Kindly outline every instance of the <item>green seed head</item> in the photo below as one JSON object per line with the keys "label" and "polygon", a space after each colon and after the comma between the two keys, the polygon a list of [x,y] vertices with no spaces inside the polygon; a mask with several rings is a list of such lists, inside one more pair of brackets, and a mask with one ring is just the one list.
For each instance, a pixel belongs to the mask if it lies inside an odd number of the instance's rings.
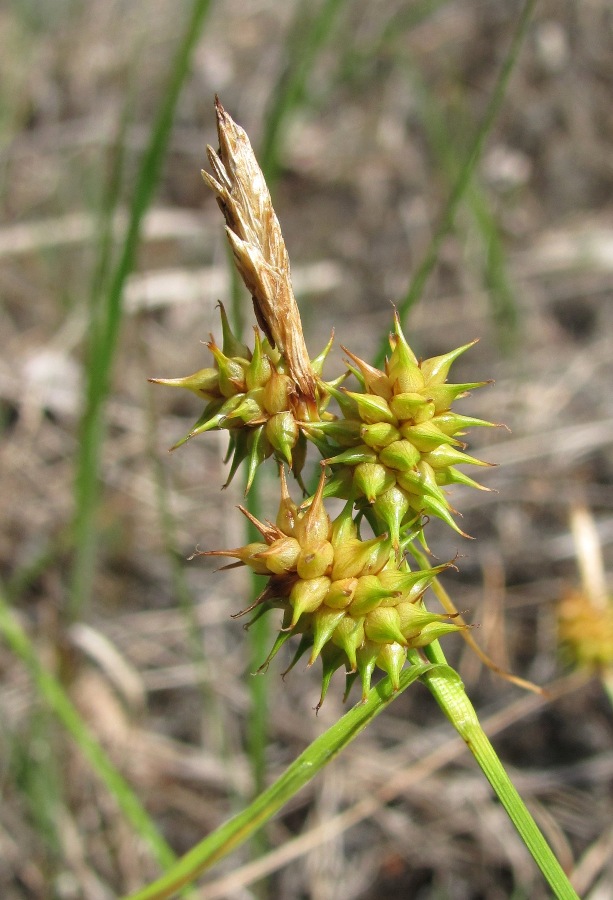
{"label": "green seed head", "polygon": [[[315,402],[307,402],[286,370],[286,362],[277,349],[272,348],[268,339],[262,340],[258,329],[254,328],[254,347],[251,351],[232,333],[225,310],[220,303],[223,338],[223,348],[218,347],[213,337],[206,345],[213,356],[214,367],[200,370],[184,378],[151,380],[168,386],[184,388],[209,401],[201,417],[186,436],[174,446],[179,446],[196,435],[213,430],[228,430],[231,437],[230,454],[232,458],[229,482],[244,459],[248,466],[248,485],[252,482],[257,465],[271,455],[288,464],[298,477],[304,463],[306,438],[315,439],[308,431],[308,425],[319,425],[330,396],[321,381],[315,389]],[[359,423],[353,422],[345,426],[348,433],[345,443],[351,445],[359,431]],[[259,430],[257,438],[248,434],[255,429]]]}
{"label": "green seed head", "polygon": [[[452,508],[442,487],[446,485],[460,483],[482,487],[454,468],[459,465],[488,465],[462,452],[463,445],[454,437],[468,427],[491,424],[478,419],[457,414],[449,409],[455,400],[485,383],[448,384],[446,380],[452,363],[473,344],[467,344],[441,356],[419,361],[406,340],[396,314],[390,340],[391,354],[385,365],[385,371],[378,370],[348,351],[353,371],[361,384],[361,391],[330,391],[340,404],[343,417],[340,422],[359,422],[359,435],[351,445],[335,443],[333,433],[327,434],[326,461],[333,469],[331,484],[336,484],[337,473],[352,466],[354,496],[373,505],[377,520],[385,524],[396,548],[403,542],[403,531],[414,527],[416,518],[436,516],[462,534],[454,520]],[[339,497],[346,487],[339,479]],[[405,496],[401,503],[398,494]]]}
{"label": "green seed head", "polygon": [[301,636],[297,656],[310,649],[309,666],[321,655],[324,668],[323,695],[332,671],[344,665],[347,672],[358,672],[364,690],[368,689],[374,669],[378,667],[389,675],[397,688],[399,673],[406,660],[406,648],[421,646],[448,630],[456,630],[444,616],[428,613],[419,602],[431,581],[445,566],[411,572],[386,534],[362,541],[356,523],[351,517],[351,501],[332,523],[324,505],[325,472],[321,476],[317,491],[309,504],[299,507],[292,503],[282,471],[280,504],[276,523],[260,522],[243,509],[264,539],[233,550],[209,552],[203,555],[230,557],[259,574],[269,575],[267,585],[256,604],[255,617],[277,607],[282,610],[281,635],[275,642],[267,664],[290,635]]}
{"label": "green seed head", "polygon": [[[169,386],[185,388],[207,402],[199,419],[177,446],[198,434],[217,429],[229,431],[229,481],[245,461],[247,491],[261,463],[273,454],[279,462],[281,495],[276,521],[261,521],[239,506],[261,537],[246,546],[198,554],[231,559],[225,567],[246,566],[268,580],[250,610],[254,620],[273,610],[281,610],[279,631],[262,670],[291,637],[299,637],[289,670],[306,653],[309,667],[320,657],[323,669],[320,706],[334,671],[344,666],[349,687],[358,677],[365,697],[376,667],[388,675],[393,689],[399,689],[402,666],[421,658],[418,649],[459,627],[450,616],[428,612],[423,603],[424,592],[445,565],[412,571],[405,555],[422,559],[412,542],[418,540],[427,551],[423,530],[427,518],[437,516],[459,532],[444,487],[457,483],[481,487],[456,467],[486,464],[466,454],[460,438],[468,427],[490,424],[452,411],[453,402],[484,383],[447,384],[450,367],[470,345],[421,361],[409,346],[396,313],[384,368],[379,369],[346,350],[349,371],[327,384],[320,376],[333,339],[315,359],[309,360],[290,278],[287,253],[266,185],[244,132],[235,124],[216,100],[220,152],[207,149],[214,175],[202,172],[206,183],[214,191],[226,220],[226,231],[238,271],[252,298],[259,327],[254,329],[253,350],[232,332],[224,307],[220,306],[222,339],[220,347],[212,336],[207,344],[214,364],[180,379],[152,379]],[[322,474],[315,494],[297,505],[288,493],[283,462],[291,468],[306,496],[301,474],[309,440],[322,455]],[[325,505],[329,496],[346,500],[344,510],[332,521]],[[359,388],[350,392],[342,385],[352,374]],[[331,402],[338,404],[339,415],[329,412]]]}

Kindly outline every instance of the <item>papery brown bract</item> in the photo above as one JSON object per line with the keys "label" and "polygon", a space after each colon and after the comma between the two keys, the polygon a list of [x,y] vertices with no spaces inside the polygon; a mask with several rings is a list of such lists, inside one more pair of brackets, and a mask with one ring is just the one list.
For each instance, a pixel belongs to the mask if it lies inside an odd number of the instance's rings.
{"label": "papery brown bract", "polygon": [[218,154],[208,145],[207,152],[214,175],[201,171],[205,182],[215,193],[227,224],[226,230],[237,268],[252,297],[257,320],[273,347],[277,348],[286,360],[289,372],[300,394],[308,401],[314,402],[316,395],[315,378],[304,340],[300,317],[291,282],[289,259],[279,223],[273,208],[269,191],[246,134],[233,120],[216,97],[215,103],[219,144]]}

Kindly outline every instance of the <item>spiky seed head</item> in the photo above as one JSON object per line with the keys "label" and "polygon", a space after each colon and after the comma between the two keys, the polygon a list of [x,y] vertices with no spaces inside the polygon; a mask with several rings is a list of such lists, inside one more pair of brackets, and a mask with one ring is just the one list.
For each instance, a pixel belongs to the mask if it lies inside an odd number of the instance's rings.
{"label": "spiky seed head", "polygon": [[[157,383],[183,388],[209,401],[203,413],[187,435],[174,446],[179,446],[198,434],[214,430],[228,430],[231,437],[232,464],[228,483],[243,460],[247,462],[250,483],[260,462],[272,455],[289,465],[298,477],[304,462],[305,442],[310,421],[322,414],[328,399],[321,385],[315,386],[315,399],[306,406],[304,398],[297,390],[295,382],[286,370],[286,364],[278,352],[273,349],[267,339],[262,340],[258,328],[254,329],[254,349],[250,350],[232,333],[223,305],[219,303],[223,333],[223,349],[218,346],[213,337],[206,345],[214,358],[214,367],[200,370],[192,375],[176,379],[150,379]],[[348,429],[354,435],[359,428],[358,423],[352,423]],[[226,355],[233,350],[244,353],[245,357]],[[258,429],[257,437],[250,432]]]}
{"label": "spiky seed head", "polygon": [[569,592],[561,601],[558,608],[558,632],[560,645],[564,655],[579,667],[598,673],[613,671],[613,603],[609,597],[602,598],[604,602],[595,603],[585,590]]}
{"label": "spiky seed head", "polygon": [[[326,690],[332,670],[344,664],[348,672],[358,672],[363,688],[367,690],[375,667],[389,674],[395,688],[409,646],[419,646],[427,642],[424,636],[434,626],[449,626],[445,616],[428,613],[417,604],[433,577],[445,567],[411,571],[386,534],[362,541],[348,503],[337,519],[331,522],[324,503],[325,472],[322,476],[312,501],[299,508],[291,500],[282,470],[280,507],[275,524],[260,521],[240,507],[265,540],[227,551],[209,551],[206,556],[229,557],[259,573],[269,575],[267,586],[256,603],[254,615],[258,616],[274,608],[282,609],[282,635],[301,635],[297,657],[310,648],[309,666],[321,655],[324,667],[322,695]],[[283,636],[276,641],[266,665],[286,640]]]}
{"label": "spiky seed head", "polygon": [[[339,422],[359,422],[359,435],[351,445],[335,443],[332,433],[327,434],[326,461],[333,469],[330,484],[338,487],[337,496],[347,496],[346,482],[335,475],[348,467],[353,467],[353,491],[374,507],[377,519],[386,525],[396,548],[400,547],[402,533],[414,527],[416,519],[434,516],[442,519],[459,533],[464,534],[457,525],[443,486],[458,483],[482,487],[455,469],[457,465],[469,464],[483,466],[487,464],[463,452],[463,445],[457,438],[467,427],[491,425],[482,420],[457,414],[450,409],[452,402],[487,382],[448,384],[446,380],[452,363],[475,342],[464,345],[443,355],[419,361],[407,342],[396,313],[390,341],[391,354],[382,370],[376,369],[344,348],[352,363],[351,368],[361,385],[361,391],[341,391],[331,388],[330,393],[340,404],[343,417]],[[395,487],[405,499],[400,503],[398,494],[388,493]]]}
{"label": "spiky seed head", "polygon": [[[244,131],[235,124],[216,98],[219,152],[206,148],[213,174],[203,173],[204,181],[214,191],[226,221],[226,231],[238,271],[252,296],[259,328],[254,328],[254,346],[251,351],[232,331],[223,305],[220,310],[223,339],[220,348],[212,336],[207,345],[215,365],[180,379],[151,379],[157,382],[186,389],[208,402],[202,415],[179,445],[197,434],[216,429],[229,430],[232,461],[228,483],[243,460],[247,462],[247,491],[261,462],[273,453],[292,468],[299,482],[308,439],[315,444],[332,470],[328,480],[323,472],[315,496],[298,507],[290,498],[281,464],[281,499],[275,524],[261,521],[239,506],[264,539],[239,548],[194,554],[236,560],[224,568],[244,565],[269,578],[266,587],[250,609],[256,618],[276,607],[282,610],[281,628],[263,668],[293,634],[301,636],[291,667],[310,648],[309,666],[320,656],[323,664],[321,706],[333,671],[345,665],[348,686],[359,676],[365,696],[376,666],[388,674],[395,690],[409,649],[421,647],[459,627],[446,616],[429,613],[422,604],[423,593],[442,566],[412,572],[402,555],[416,535],[423,544],[423,519],[434,514],[459,531],[442,486],[457,483],[482,487],[454,468],[460,464],[487,465],[467,454],[458,438],[467,427],[491,424],[450,411],[452,402],[485,383],[446,384],[450,366],[471,344],[420,362],[405,339],[397,313],[384,371],[345,351],[361,390],[349,391],[340,387],[348,373],[327,384],[321,380],[321,369],[333,339],[313,361],[309,360],[291,284],[288,255],[265,181]],[[323,500],[332,495],[348,500],[340,516],[331,522]],[[374,527],[375,538],[363,541],[357,524],[363,517]],[[338,419],[326,410],[333,397],[343,414]]]}

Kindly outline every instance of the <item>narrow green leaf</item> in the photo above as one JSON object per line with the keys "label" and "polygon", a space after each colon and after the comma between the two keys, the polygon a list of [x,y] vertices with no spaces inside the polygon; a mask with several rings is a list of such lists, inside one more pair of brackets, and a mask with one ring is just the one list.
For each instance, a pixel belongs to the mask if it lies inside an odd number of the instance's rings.
{"label": "narrow green leaf", "polygon": [[430,668],[428,663],[405,669],[401,674],[399,691],[395,694],[388,677],[371,690],[366,701],[352,709],[307,748],[275,783],[260,795],[243,811],[198,844],[175,864],[168,872],[155,882],[131,895],[127,900],[163,900],[170,897],[245,841],[278,811],[377,716],[388,706],[390,702]]}
{"label": "narrow green leaf", "polygon": [[70,617],[76,618],[81,608],[88,602],[93,580],[97,535],[95,518],[98,503],[101,450],[105,432],[104,413],[123,314],[123,292],[127,278],[134,267],[144,216],[150,205],[158,182],[180,92],[189,71],[191,59],[210,5],[210,0],[195,0],[174,57],[166,90],[137,174],[127,229],[117,264],[109,279],[109,285],[102,300],[103,308],[95,316],[96,324],[89,349],[88,380],[81,430],[75,487],[76,507],[74,526],[75,552],[69,608]]}
{"label": "narrow green leaf", "polygon": [[8,605],[4,596],[0,592],[0,634],[13,652],[26,664],[36,684],[38,691],[50,709],[73,738],[84,756],[111,793],[134,829],[149,843],[156,858],[163,867],[169,867],[177,857],[161,835],[134,792],[112,763],[83,720],[62,686],[52,673],[41,663],[34,646]]}
{"label": "narrow green leaf", "polygon": [[[558,900],[579,900],[577,895],[560,865],[511,781],[495,751],[480,724],[476,713],[465,692],[461,679],[457,672],[447,665],[437,664],[426,670],[420,678],[431,692],[442,710],[463,739],[487,778],[518,832]],[[431,651],[433,660],[443,658],[439,647]]]}
{"label": "narrow green leaf", "polygon": [[[522,9],[510,47],[506,56],[482,121],[475,135],[469,152],[456,180],[446,205],[439,225],[432,238],[421,263],[417,270],[406,295],[400,303],[398,310],[401,321],[405,321],[409,312],[422,294],[426,283],[436,264],[443,241],[453,226],[456,214],[470,184],[472,176],[481,157],[484,145],[502,105],[506,91],[536,4],[536,0],[526,0]],[[374,365],[381,366],[388,350],[387,334],[384,336]]]}

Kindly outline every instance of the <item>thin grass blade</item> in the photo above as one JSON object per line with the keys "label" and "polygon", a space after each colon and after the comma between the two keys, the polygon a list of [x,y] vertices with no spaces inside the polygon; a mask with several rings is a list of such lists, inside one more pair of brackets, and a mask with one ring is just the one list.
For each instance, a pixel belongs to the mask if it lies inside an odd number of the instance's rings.
{"label": "thin grass blade", "polygon": [[[484,145],[502,105],[508,85],[526,35],[537,0],[526,0],[519,17],[509,50],[504,61],[482,121],[472,142],[470,150],[453,187],[442,216],[441,221],[432,238],[421,263],[411,282],[408,292],[399,304],[398,310],[401,322],[405,321],[409,312],[421,296],[428,280],[436,264],[443,241],[452,228],[458,208],[466,193],[477,165],[481,157]],[[382,366],[388,349],[387,336],[383,338],[374,365]]]}
{"label": "thin grass blade", "polygon": [[388,677],[372,689],[365,703],[357,705],[308,747],[275,783],[264,792],[246,809],[197,845],[183,857],[160,879],[130,896],[127,900],[163,900],[170,897],[245,841],[280,809],[378,715],[388,706],[391,701],[428,670],[429,663],[406,669],[401,675],[399,692],[394,693]]}
{"label": "thin grass blade", "polygon": [[96,320],[88,363],[88,381],[81,430],[75,487],[76,509],[74,524],[75,553],[68,615],[74,620],[88,601],[91,593],[96,554],[96,527],[95,518],[98,501],[101,449],[104,438],[104,411],[123,313],[123,293],[126,281],[134,266],[144,216],[151,203],[159,178],[181,89],[189,71],[190,62],[210,5],[210,0],[195,0],[174,58],[167,87],[138,172],[130,209],[127,230],[117,265],[111,275],[102,310]]}
{"label": "thin grass blade", "polygon": [[137,833],[147,841],[160,865],[166,868],[175,861],[175,854],[166,842],[134,792],[112,763],[89,729],[56,677],[42,664],[30,639],[10,609],[4,595],[0,591],[0,634],[10,648],[27,666],[42,698],[73,739],[86,759],[113,796],[126,817]]}

